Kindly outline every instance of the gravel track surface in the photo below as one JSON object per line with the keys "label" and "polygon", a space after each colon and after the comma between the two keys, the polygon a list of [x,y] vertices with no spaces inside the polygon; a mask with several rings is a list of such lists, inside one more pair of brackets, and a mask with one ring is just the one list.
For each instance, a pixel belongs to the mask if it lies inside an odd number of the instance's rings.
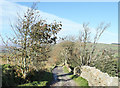
{"label": "gravel track surface", "polygon": [[68,76],[71,74],[66,73],[63,71],[63,67],[61,66],[57,66],[59,67],[54,68],[52,72],[53,72],[54,76],[54,80],[55,79],[52,85],[50,86],[77,86],[77,84],[73,81],[75,80],[73,80]]}

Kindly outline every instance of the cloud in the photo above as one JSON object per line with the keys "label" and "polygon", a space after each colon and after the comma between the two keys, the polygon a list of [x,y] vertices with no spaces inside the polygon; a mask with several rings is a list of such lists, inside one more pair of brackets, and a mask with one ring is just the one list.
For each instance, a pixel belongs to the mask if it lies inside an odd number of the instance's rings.
{"label": "cloud", "polygon": [[38,1],[43,2],[119,2],[119,0],[10,0],[13,2],[40,2]]}
{"label": "cloud", "polygon": [[[18,11],[19,15],[23,15],[23,14],[28,8],[28,7],[20,5],[14,2],[10,2],[8,1],[2,0],[0,4],[0,12],[2,12],[2,14],[0,14],[0,19],[2,19],[2,21],[0,21],[0,32],[3,34],[7,33],[8,35],[12,33],[10,29],[10,20],[13,24],[14,23],[16,22],[17,14],[16,14]],[[53,22],[55,20],[59,22],[60,21],[61,21],[63,25],[62,29],[64,30],[61,30],[58,34],[59,37],[70,35],[76,35],[74,36],[78,35],[79,31],[82,29],[82,25],[76,22],[74,22],[70,20],[56,16],[52,14],[47,13],[42,11],[40,11],[40,14],[43,19],[47,19],[48,22]],[[106,35],[109,36],[114,36],[112,37],[117,38],[117,35],[113,33],[109,32],[105,32],[104,35],[104,40],[105,40]],[[93,27],[91,31],[92,31],[93,34],[95,31]],[[106,41],[104,41],[102,41],[104,42]]]}
{"label": "cloud", "polygon": [[[2,15],[1,13],[0,18],[1,16],[3,20],[1,24],[0,25],[0,26],[4,28],[0,28],[0,30],[4,29],[3,32],[6,32],[10,30],[9,28],[10,24],[10,21],[13,23],[17,22],[15,21],[17,16],[17,14],[15,13],[19,12],[19,15],[23,15],[23,11],[24,12],[26,11],[28,7],[22,6],[13,2],[9,2],[4,0],[0,5],[1,8],[2,6]],[[70,35],[74,34],[74,35],[80,30],[81,26],[82,25],[75,22],[71,21],[67,19],[61,18],[52,14],[47,13],[42,11],[40,11],[40,14],[42,18],[47,20],[48,23],[53,22],[55,20],[59,22],[60,21],[62,22],[63,26],[63,30],[60,31],[58,35],[61,36],[65,36],[69,34]]]}

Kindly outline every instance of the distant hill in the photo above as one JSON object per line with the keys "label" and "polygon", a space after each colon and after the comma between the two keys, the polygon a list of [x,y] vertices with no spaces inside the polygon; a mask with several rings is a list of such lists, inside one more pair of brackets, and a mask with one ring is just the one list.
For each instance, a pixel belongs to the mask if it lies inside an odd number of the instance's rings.
{"label": "distant hill", "polygon": [[120,45],[120,43],[112,43],[110,44]]}

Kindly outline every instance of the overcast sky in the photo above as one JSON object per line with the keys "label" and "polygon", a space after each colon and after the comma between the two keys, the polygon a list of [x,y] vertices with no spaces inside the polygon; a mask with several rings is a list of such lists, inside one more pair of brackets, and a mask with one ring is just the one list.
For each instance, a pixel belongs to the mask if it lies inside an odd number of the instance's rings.
{"label": "overcast sky", "polygon": [[[63,36],[72,35],[77,36],[79,32],[82,28],[81,26],[84,22],[85,23],[89,22],[90,23],[89,27],[90,26],[92,34],[94,35],[95,31],[94,30],[98,25],[99,23],[103,22],[107,23],[111,23],[111,25],[104,33],[101,38],[99,42],[104,43],[114,43],[118,42],[118,3],[116,2],[39,2],[37,6],[40,11],[40,14],[43,19],[47,19],[48,22],[53,22],[53,20],[62,21],[63,26],[61,31],[59,32],[58,36],[63,37]],[[28,7],[31,7],[32,3],[33,2],[12,2],[4,0],[2,0],[0,3],[0,12],[3,14],[0,14],[0,19],[2,19],[0,22],[0,32],[4,37],[5,39],[5,35],[11,36],[13,33],[11,30],[10,25],[10,21],[14,24],[17,18],[16,12],[17,13],[18,11],[21,16],[23,12],[25,12]]]}

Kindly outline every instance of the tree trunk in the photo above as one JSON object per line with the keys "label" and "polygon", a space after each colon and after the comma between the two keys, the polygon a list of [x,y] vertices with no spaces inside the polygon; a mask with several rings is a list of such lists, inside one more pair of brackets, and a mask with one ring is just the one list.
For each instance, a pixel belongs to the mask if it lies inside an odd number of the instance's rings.
{"label": "tree trunk", "polygon": [[7,65],[8,63],[8,56],[7,58]]}
{"label": "tree trunk", "polygon": [[27,77],[26,76],[26,56],[24,59],[24,69],[23,78]]}

